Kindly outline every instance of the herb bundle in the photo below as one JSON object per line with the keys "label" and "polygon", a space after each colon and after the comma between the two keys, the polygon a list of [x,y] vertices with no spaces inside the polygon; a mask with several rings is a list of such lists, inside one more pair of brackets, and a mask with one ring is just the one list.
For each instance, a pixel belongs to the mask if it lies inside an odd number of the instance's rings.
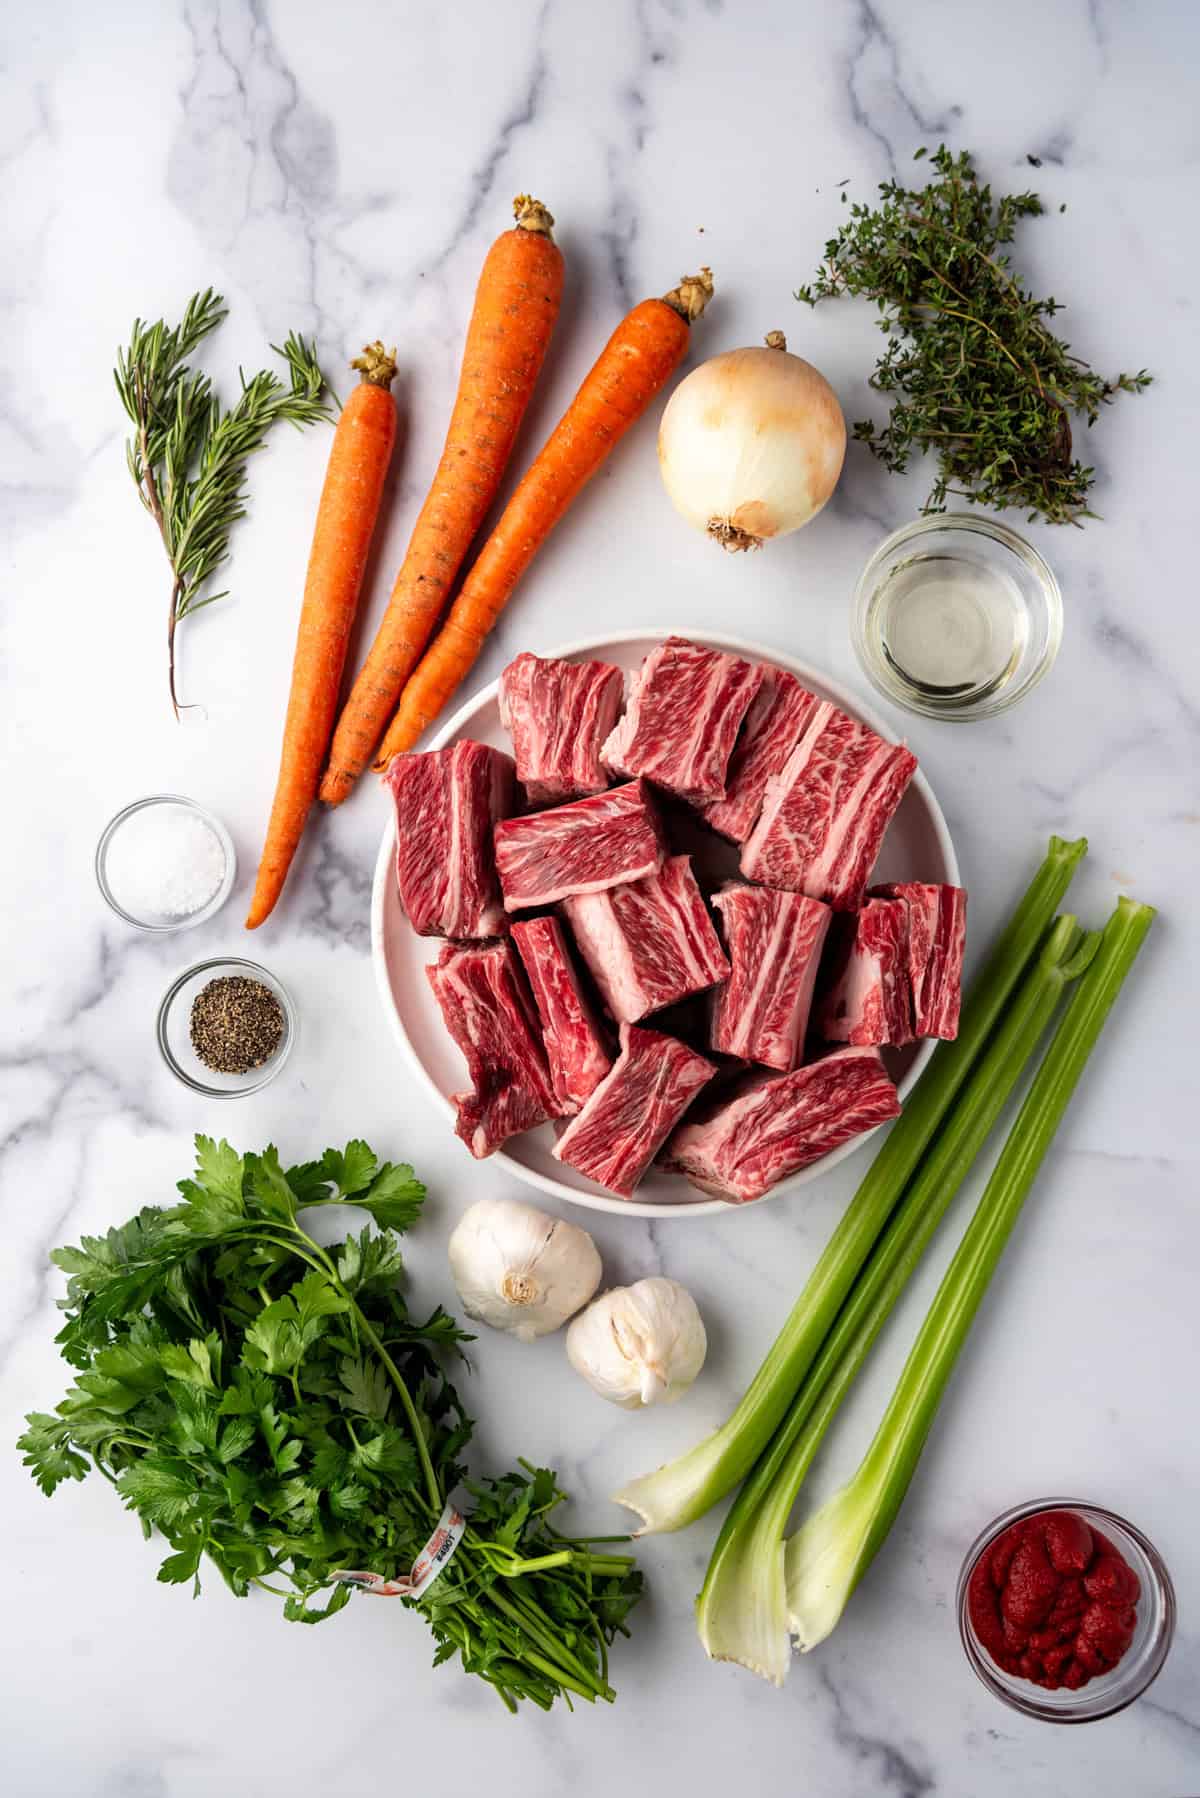
{"label": "herb bundle", "polygon": [[1078,523],[1095,515],[1086,503],[1095,472],[1074,455],[1071,415],[1082,415],[1089,427],[1118,392],[1141,392],[1152,380],[1145,370],[1104,379],[1070,351],[1045,322],[1063,308],[1054,298],[1038,299],[1014,275],[1002,247],[1012,241],[1018,220],[1043,214],[1043,201],[1032,191],[994,198],[990,186],[980,184],[968,152],[955,156],[942,145],[931,158],[937,176],[922,190],[908,190],[895,180],[880,184],[880,205],[852,204],[848,223],[825,245],[825,261],[815,281],[796,295],[809,304],[845,293],[874,300],[888,344],[870,379],[874,389],[895,397],[887,424],[879,431],[870,420],[856,423],[852,433],[895,473],[906,469],[912,451],[935,451],[940,468],[923,510],[942,511],[949,495],[998,510],[1023,507],[1031,520]]}
{"label": "herb bundle", "polygon": [[[197,1136],[197,1175],[180,1183],[181,1204],[147,1209],[120,1227],[52,1255],[69,1277],[61,1350],[79,1376],[53,1414],[32,1413],[18,1445],[43,1492],[97,1469],[113,1483],[148,1535],[156,1528],[171,1547],[158,1579],[195,1585],[206,1557],[239,1597],[258,1586],[283,1596],[288,1619],[316,1623],[347,1605],[352,1587],[333,1580],[339,1570],[366,1569],[387,1579],[403,1577],[432,1534],[447,1496],[460,1481],[472,1423],[441,1361],[468,1338],[439,1306],[423,1323],[411,1318],[396,1283],[403,1264],[398,1237],[418,1216],[425,1190],[407,1165],[381,1165],[362,1141],[285,1172],[273,1147],[253,1156]],[[399,1601],[423,1612],[437,1641],[435,1664],[454,1657],[493,1686],[511,1710],[523,1698],[547,1709],[558,1696],[611,1700],[606,1649],[639,1597],[641,1581],[630,1555],[604,1551],[612,1539],[560,1535],[548,1517],[564,1497],[552,1472],[520,1462],[520,1471],[465,1485],[474,1503],[461,1544],[421,1599]],[[301,1228],[297,1214],[332,1203],[366,1212],[379,1227],[327,1249]]]}
{"label": "herb bundle", "polygon": [[224,411],[208,377],[188,367],[187,357],[228,315],[221,296],[209,289],[191,298],[180,324],[134,322],[128,347],[119,353],[114,381],[135,433],[126,443],[127,462],[141,498],[159,530],[172,573],[167,635],[169,692],[177,716],[175,637],[178,623],[189,614],[227,595],[223,592],[202,595],[202,589],[227,558],[231,528],[246,512],[246,467],[249,456],[263,447],[270,426],[283,419],[299,427],[331,417],[323,396],[326,384],[312,345],[292,332],[282,347],[272,346],[288,365],[288,385],[270,370],[242,378],[242,394]]}

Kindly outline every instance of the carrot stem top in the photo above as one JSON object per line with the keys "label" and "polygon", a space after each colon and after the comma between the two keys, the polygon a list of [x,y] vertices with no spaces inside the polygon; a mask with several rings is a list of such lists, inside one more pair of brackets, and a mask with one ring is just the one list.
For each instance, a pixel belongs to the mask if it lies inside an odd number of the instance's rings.
{"label": "carrot stem top", "polygon": [[526,194],[520,194],[514,198],[513,207],[517,228],[551,237],[554,218],[542,202]]}
{"label": "carrot stem top", "polygon": [[689,324],[701,316],[714,291],[711,269],[704,266],[697,275],[682,277],[677,288],[663,296],[664,302],[672,307]]}
{"label": "carrot stem top", "polygon": [[386,350],[381,340],[376,340],[364,347],[360,356],[352,360],[350,367],[359,372],[363,381],[388,389],[397,375],[396,350],[394,346],[390,352]]}

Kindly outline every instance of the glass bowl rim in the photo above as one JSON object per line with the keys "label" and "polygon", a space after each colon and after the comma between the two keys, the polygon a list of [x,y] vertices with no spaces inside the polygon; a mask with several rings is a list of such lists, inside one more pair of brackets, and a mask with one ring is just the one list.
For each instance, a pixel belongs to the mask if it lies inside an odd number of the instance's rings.
{"label": "glass bowl rim", "polygon": [[[979,1532],[964,1556],[956,1584],[955,1609],[961,1643],[968,1662],[980,1681],[993,1695],[1023,1715],[1056,1724],[1073,1725],[1101,1720],[1125,1710],[1146,1692],[1162,1670],[1173,1642],[1177,1617],[1177,1602],[1173,1581],[1163,1557],[1147,1536],[1124,1516],[1106,1506],[1078,1497],[1049,1496],[1016,1504],[995,1517]],[[1101,1690],[1094,1691],[1090,1707],[1085,1694],[1103,1684],[1106,1675],[1076,1690],[1080,1705],[1075,1710],[1052,1705],[1035,1696],[1043,1690],[1031,1682],[1020,1681],[998,1669],[977,1638],[969,1618],[967,1601],[970,1576],[982,1554],[1010,1525],[1045,1511],[1071,1510],[1094,1516],[1124,1532],[1138,1548],[1154,1576],[1161,1615],[1160,1627],[1144,1648],[1145,1664],[1134,1687],[1107,1703]],[[1119,1661],[1110,1673],[1116,1675],[1123,1664]]]}
{"label": "glass bowl rim", "polygon": [[[946,512],[922,515],[890,533],[869,556],[855,586],[851,616],[851,639],[859,665],[875,691],[902,709],[939,722],[968,723],[999,716],[1027,697],[1054,665],[1061,647],[1064,619],[1062,592],[1056,575],[1040,551],[1010,526],[996,519],[968,512]],[[956,707],[923,702],[882,679],[867,642],[864,624],[878,573],[885,561],[906,543],[932,533],[961,529],[993,540],[1024,564],[1034,578],[1045,607],[1046,641],[1037,660],[1021,680],[1004,689],[1000,694]]]}
{"label": "glass bowl rim", "polygon": [[[226,1100],[249,1096],[262,1090],[275,1079],[288,1059],[298,1030],[298,1015],[289,990],[273,972],[251,959],[237,956],[220,956],[205,959],[188,967],[172,980],[159,1005],[156,1021],[156,1038],[161,1055],[167,1067],[184,1086],[205,1097]],[[280,1002],[284,1017],[284,1033],[279,1048],[260,1070],[248,1070],[260,1074],[260,1078],[235,1088],[213,1086],[188,1072],[180,1063],[170,1047],[167,1035],[167,1020],[180,993],[189,981],[212,970],[235,969],[268,985]]]}
{"label": "glass bowl rim", "polygon": [[[171,935],[205,922],[221,910],[231,894],[237,873],[236,849],[229,831],[220,818],[206,807],[185,795],[165,792],[149,794],[128,803],[108,820],[97,842],[93,862],[96,881],[102,897],[115,915],[131,927],[150,935]],[[225,858],[225,872],[213,896],[204,906],[172,923],[158,924],[148,922],[127,911],[118,903],[108,882],[105,867],[107,851],[118,829],[136,812],[158,804],[171,804],[181,807],[204,821],[220,842]]]}

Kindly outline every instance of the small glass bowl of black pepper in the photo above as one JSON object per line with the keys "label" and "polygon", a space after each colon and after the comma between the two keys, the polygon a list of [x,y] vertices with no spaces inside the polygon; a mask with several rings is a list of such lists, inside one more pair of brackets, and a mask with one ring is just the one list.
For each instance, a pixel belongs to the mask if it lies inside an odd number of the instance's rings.
{"label": "small glass bowl of black pepper", "polygon": [[287,1059],[297,1030],[297,1014],[286,988],[269,970],[248,959],[235,957],[202,961],[174,979],[159,1007],[156,1038],[168,1068],[188,1089],[210,1098],[233,1098],[261,1091],[277,1076]]}

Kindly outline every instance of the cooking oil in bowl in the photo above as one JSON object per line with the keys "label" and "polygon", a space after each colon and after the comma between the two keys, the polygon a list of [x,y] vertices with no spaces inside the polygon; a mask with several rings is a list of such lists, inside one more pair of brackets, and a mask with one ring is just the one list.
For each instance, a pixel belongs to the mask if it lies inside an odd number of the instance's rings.
{"label": "cooking oil in bowl", "polygon": [[877,595],[879,648],[898,677],[933,701],[955,702],[997,692],[1018,668],[1028,632],[1021,592],[1008,572],[955,556],[936,553],[915,556],[895,568]]}
{"label": "cooking oil in bowl", "polygon": [[1028,692],[1053,661],[1061,633],[1061,598],[1053,575],[1038,553],[1008,528],[987,520],[949,515],[924,519],[889,538],[869,563],[859,584],[854,620],[855,645],[867,675],[881,692],[911,710],[948,719],[980,718],[1004,709]]}

